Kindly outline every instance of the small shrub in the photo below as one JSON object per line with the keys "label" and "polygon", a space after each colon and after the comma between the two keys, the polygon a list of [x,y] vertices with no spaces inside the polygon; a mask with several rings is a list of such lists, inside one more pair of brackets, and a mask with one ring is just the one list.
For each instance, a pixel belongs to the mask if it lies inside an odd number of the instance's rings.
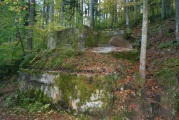
{"label": "small shrub", "polygon": [[21,46],[20,48],[20,46],[16,46],[17,43],[13,42],[15,43],[4,43],[0,45],[0,79],[6,78],[9,74],[17,71],[19,67],[20,62],[21,62],[23,54],[22,56]]}

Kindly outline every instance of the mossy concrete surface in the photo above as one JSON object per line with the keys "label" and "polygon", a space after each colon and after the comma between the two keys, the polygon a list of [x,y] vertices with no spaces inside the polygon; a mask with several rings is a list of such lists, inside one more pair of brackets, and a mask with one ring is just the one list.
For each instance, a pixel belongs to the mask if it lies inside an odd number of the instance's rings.
{"label": "mossy concrete surface", "polygon": [[109,111],[110,105],[112,98],[112,92],[111,94],[112,89],[112,85],[110,81],[110,77],[106,76],[102,76],[94,75],[94,76],[82,74],[68,74],[60,73],[52,74],[47,72],[43,73],[37,73],[29,72],[28,74],[27,70],[23,72],[21,70],[19,78],[20,85],[20,89],[23,91],[29,90],[33,88],[34,89],[41,89],[48,97],[52,98],[54,103],[59,105],[63,108],[76,111],[93,113],[93,114],[97,112],[98,114],[105,111]]}

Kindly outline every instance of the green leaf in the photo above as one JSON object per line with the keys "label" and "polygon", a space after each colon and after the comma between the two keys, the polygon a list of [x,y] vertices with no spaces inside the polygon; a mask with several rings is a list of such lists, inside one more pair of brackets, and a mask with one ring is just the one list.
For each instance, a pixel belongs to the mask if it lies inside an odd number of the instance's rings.
{"label": "green leaf", "polygon": [[15,7],[11,6],[10,6],[8,10],[13,11],[15,10]]}

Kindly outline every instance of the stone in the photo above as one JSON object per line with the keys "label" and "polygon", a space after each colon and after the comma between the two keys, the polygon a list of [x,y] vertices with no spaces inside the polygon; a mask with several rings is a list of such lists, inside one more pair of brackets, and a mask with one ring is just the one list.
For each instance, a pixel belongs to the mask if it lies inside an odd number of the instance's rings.
{"label": "stone", "polygon": [[132,49],[132,44],[126,40],[121,36],[114,36],[116,37],[112,37],[109,42],[110,45],[117,47],[129,48]]}
{"label": "stone", "polygon": [[29,72],[21,70],[19,74],[19,82],[20,90],[23,91],[27,91],[31,89],[37,90],[40,89],[47,97],[52,98],[53,102],[56,104],[64,103],[62,104],[65,105],[60,107],[66,107],[73,111],[80,112],[99,113],[100,115],[103,111],[107,111],[110,107],[110,102],[112,99],[112,95],[111,91],[112,87],[108,87],[111,86],[109,80],[110,79],[106,76],[100,76],[94,75],[94,76],[82,74],[66,74],[56,72],[58,73],[51,72],[37,73],[34,71]]}

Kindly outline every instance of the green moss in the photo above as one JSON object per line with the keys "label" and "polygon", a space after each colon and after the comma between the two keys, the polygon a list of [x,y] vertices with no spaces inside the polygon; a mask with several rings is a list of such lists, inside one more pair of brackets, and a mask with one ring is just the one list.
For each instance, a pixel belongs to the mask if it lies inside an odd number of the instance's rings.
{"label": "green moss", "polygon": [[68,66],[65,62],[66,59],[70,59],[72,60],[76,57],[78,53],[72,48],[67,48],[65,49],[55,49],[47,51],[40,52],[39,54],[35,55],[32,54],[32,55],[27,56],[23,62],[22,63],[20,67],[22,68],[26,68],[43,70],[51,70],[56,69],[63,66],[64,67],[66,67],[68,69],[72,69],[68,63]]}
{"label": "green moss", "polygon": [[[80,101],[77,105],[78,107],[85,104],[88,100],[89,103],[91,101],[90,98],[92,95],[92,93],[96,93],[96,90],[103,90],[104,98],[105,99],[101,99],[105,101],[105,102],[109,102],[110,100],[109,95],[108,95],[111,88],[107,87],[109,82],[108,80],[107,82],[107,78],[103,77],[96,76],[92,77],[90,77],[83,75],[76,75],[74,74],[70,75],[60,74],[60,76],[59,77],[55,79],[55,83],[61,91],[63,96],[62,97],[62,101],[63,99],[64,103],[69,103],[71,99],[75,99],[79,98],[80,100]],[[66,105],[69,106],[71,105]]]}

